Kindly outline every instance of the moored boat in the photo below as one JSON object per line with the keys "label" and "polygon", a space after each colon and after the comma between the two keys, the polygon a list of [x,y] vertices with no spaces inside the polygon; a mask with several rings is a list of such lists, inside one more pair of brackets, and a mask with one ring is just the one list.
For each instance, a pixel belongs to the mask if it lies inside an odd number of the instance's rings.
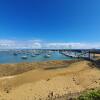
{"label": "moored boat", "polygon": [[13,53],[14,57],[15,56],[19,55],[17,53]]}
{"label": "moored boat", "polygon": [[29,57],[25,56],[21,56],[22,59],[27,59]]}
{"label": "moored boat", "polygon": [[43,56],[46,58],[50,58],[51,54],[47,54]]}
{"label": "moored boat", "polygon": [[34,54],[32,54],[31,57],[36,57],[36,55]]}

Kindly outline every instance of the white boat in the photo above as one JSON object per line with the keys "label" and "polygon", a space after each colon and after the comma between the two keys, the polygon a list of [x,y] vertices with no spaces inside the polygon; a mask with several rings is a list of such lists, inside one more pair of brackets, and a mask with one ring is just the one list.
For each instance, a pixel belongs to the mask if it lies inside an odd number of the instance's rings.
{"label": "white boat", "polygon": [[44,55],[45,58],[50,58],[51,55],[49,54]]}
{"label": "white boat", "polygon": [[31,57],[36,57],[36,55],[34,54],[32,54]]}
{"label": "white boat", "polygon": [[35,53],[35,55],[40,55],[40,53]]}
{"label": "white boat", "polygon": [[21,56],[22,59],[27,59],[29,57],[25,56]]}
{"label": "white boat", "polygon": [[19,55],[17,53],[13,53],[14,57],[15,56]]}

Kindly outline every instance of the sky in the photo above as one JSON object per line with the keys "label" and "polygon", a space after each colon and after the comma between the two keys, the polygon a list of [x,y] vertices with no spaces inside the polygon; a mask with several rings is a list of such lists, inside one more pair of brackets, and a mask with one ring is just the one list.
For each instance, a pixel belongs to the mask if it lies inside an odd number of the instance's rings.
{"label": "sky", "polygon": [[67,48],[68,45],[72,45],[74,49],[75,48],[100,48],[100,0],[0,0],[0,47],[2,48],[6,48],[17,47],[21,48],[22,46],[26,48],[26,47],[31,48],[43,48],[41,47],[48,48]]}

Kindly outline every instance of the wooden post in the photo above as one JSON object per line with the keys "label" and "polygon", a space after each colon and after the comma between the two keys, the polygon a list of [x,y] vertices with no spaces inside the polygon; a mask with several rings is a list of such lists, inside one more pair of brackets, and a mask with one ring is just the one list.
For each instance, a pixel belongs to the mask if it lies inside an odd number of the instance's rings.
{"label": "wooden post", "polygon": [[91,59],[90,50],[88,51],[89,55],[89,61]]}

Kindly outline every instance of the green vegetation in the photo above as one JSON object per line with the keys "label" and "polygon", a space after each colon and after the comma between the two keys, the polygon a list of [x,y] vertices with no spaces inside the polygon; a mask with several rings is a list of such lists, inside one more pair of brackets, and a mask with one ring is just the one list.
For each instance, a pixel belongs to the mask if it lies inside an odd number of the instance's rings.
{"label": "green vegetation", "polygon": [[93,91],[89,91],[82,94],[76,99],[78,100],[100,100],[100,90],[91,90]]}

